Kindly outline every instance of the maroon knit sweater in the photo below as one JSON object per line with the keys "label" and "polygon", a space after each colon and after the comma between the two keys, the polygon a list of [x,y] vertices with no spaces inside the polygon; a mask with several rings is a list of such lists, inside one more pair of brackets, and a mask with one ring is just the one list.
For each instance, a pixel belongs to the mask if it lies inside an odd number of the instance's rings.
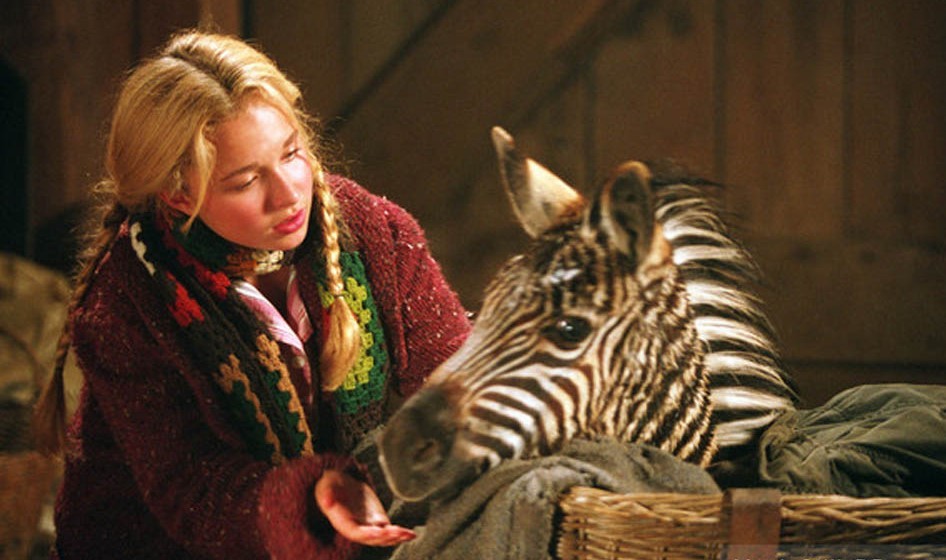
{"label": "maroon knit sweater", "polygon": [[[96,273],[86,299],[72,318],[75,350],[86,380],[70,430],[70,446],[56,509],[57,549],[60,558],[349,558],[358,547],[335,533],[314,503],[313,486],[325,468],[360,469],[351,458],[330,454],[294,459],[275,467],[252,458],[234,427],[229,424],[214,382],[190,362],[177,337],[179,332],[125,235],[119,237]],[[392,385],[404,396],[414,393],[429,373],[458,347],[469,331],[469,322],[459,302],[430,255],[420,227],[403,209],[346,179],[330,177],[345,221],[360,251],[387,336]],[[315,291],[302,285],[303,298]],[[305,301],[309,309],[318,309],[318,302]]]}

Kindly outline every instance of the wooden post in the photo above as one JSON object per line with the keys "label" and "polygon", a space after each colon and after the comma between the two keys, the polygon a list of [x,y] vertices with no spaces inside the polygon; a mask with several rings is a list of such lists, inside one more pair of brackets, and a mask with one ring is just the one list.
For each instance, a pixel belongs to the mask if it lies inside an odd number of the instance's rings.
{"label": "wooden post", "polygon": [[724,514],[729,526],[726,554],[726,560],[776,560],[780,535],[781,515],[781,495],[778,490],[755,488],[753,489],[728,489],[724,495]]}

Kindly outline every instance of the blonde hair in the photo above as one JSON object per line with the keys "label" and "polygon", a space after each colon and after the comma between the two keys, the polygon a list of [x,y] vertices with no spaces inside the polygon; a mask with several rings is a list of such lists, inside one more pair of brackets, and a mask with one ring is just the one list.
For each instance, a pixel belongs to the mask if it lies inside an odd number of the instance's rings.
{"label": "blonde hair", "polygon": [[[314,186],[328,290],[335,298],[329,309],[329,329],[319,359],[323,387],[334,391],[354,364],[359,351],[361,329],[342,295],[344,287],[340,264],[339,227],[336,201],[324,180],[312,118],[304,111],[300,91],[263,52],[234,37],[190,30],[172,37],[162,52],[137,67],[125,81],[114,109],[105,155],[106,176],[97,186],[101,208],[76,278],[76,285],[69,307],[69,318],[85,296],[92,273],[116,236],[124,219],[133,212],[172,212],[160,195],[173,195],[184,188],[184,170],[192,171],[197,183],[186,185],[195,207],[184,228],[191,226],[204,202],[217,154],[211,136],[215,125],[235,115],[250,96],[258,96],[281,112],[300,134],[313,169]],[[34,433],[38,449],[52,454],[62,450],[65,439],[65,406],[63,367],[72,340],[68,320],[58,344],[55,370],[34,411]]]}

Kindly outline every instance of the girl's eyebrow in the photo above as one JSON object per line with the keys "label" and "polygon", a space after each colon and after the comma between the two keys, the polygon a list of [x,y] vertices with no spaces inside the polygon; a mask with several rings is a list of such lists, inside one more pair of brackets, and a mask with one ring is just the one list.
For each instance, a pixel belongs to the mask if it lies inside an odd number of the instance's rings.
{"label": "girl's eyebrow", "polygon": [[[258,163],[253,162],[232,171],[220,179],[220,181],[225,181],[233,177],[258,167]],[[293,130],[284,142],[283,145],[283,150],[295,144],[298,138],[298,130]]]}

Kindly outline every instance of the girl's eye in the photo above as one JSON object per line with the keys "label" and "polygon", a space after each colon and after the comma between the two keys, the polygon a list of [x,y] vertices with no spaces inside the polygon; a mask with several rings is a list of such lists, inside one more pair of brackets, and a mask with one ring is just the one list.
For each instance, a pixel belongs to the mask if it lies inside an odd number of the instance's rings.
{"label": "girl's eye", "polygon": [[284,158],[288,161],[296,158],[300,155],[301,149],[297,147],[298,148],[294,148],[288,152],[287,153]]}
{"label": "girl's eye", "polygon": [[232,185],[225,188],[226,192],[234,192],[232,193],[241,192],[246,190],[255,182],[256,178],[255,176],[244,182]]}

